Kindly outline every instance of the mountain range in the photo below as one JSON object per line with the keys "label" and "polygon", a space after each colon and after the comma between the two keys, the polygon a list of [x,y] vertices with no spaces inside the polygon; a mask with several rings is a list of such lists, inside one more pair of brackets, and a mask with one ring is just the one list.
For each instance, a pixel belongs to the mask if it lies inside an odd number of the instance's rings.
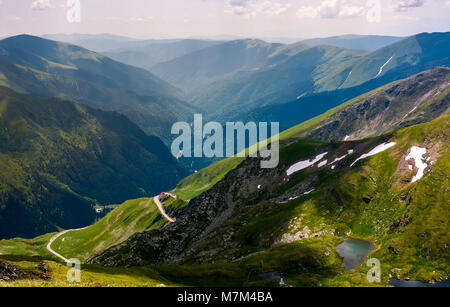
{"label": "mountain range", "polygon": [[334,46],[342,48],[359,50],[374,51],[382,48],[397,42],[405,38],[401,37],[387,36],[367,35],[341,35],[343,36],[338,36],[323,38],[314,38],[310,39],[302,40],[303,43],[314,46],[321,45],[327,45]]}
{"label": "mountain range", "polygon": [[[358,87],[363,87],[366,92],[389,82],[404,78],[439,65],[449,65],[450,60],[446,51],[449,46],[449,33],[423,33],[402,40],[373,52],[343,49],[331,46],[318,46],[312,47],[302,43],[290,45],[272,44],[257,40],[249,40],[233,41],[197,51],[174,60],[156,65],[150,70],[163,79],[185,91],[187,100],[192,104],[201,108],[210,116],[224,119],[242,117],[256,109],[300,100],[305,96],[342,89],[348,89],[345,99],[350,99],[362,94]],[[350,88],[355,90],[352,96]],[[308,112],[308,106],[303,109]],[[336,106],[344,101],[339,101]]]}
{"label": "mountain range", "polygon": [[[65,277],[57,263],[58,259],[77,257],[84,262],[83,272],[98,279],[85,282],[106,285],[162,284],[192,286],[279,286],[281,280],[287,286],[373,286],[367,279],[366,259],[377,258],[383,263],[381,286],[387,286],[392,278],[435,282],[447,279],[450,271],[448,260],[448,143],[450,102],[449,33],[423,33],[403,39],[390,37],[343,37],[291,44],[269,43],[255,38],[226,41],[189,40],[143,41],[108,35],[52,37],[72,42],[66,43],[25,35],[0,40],[0,228],[0,246],[0,280],[7,268],[15,268],[18,286],[25,282],[54,284]],[[193,167],[192,160],[176,160],[169,151],[171,125],[178,121],[192,122],[192,113],[203,113],[207,120],[280,122],[280,164],[274,169],[261,169],[261,158],[233,157],[216,162],[190,175],[182,165]],[[364,257],[355,260],[345,253],[345,244],[364,245]],[[112,209],[99,220],[94,208]],[[74,45],[96,45],[102,54]],[[52,269],[42,269],[42,263]]]}
{"label": "mountain range", "polygon": [[116,111],[125,115],[140,126],[148,134],[155,135],[168,142],[170,138],[170,128],[174,122],[191,118],[194,108],[180,100],[181,92],[172,86],[156,77],[148,71],[114,61],[104,56],[73,45],[43,39],[26,35],[21,35],[0,41],[0,85],[7,86],[17,91],[45,98],[54,97],[70,100],[108,111]]}
{"label": "mountain range", "polygon": [[[448,68],[438,68],[379,89],[281,134],[280,165],[274,169],[260,170],[259,159],[228,159],[188,177],[173,191],[179,195],[191,190],[189,205],[172,212],[177,222],[150,231],[136,234],[129,239],[90,258],[87,263],[108,266],[137,266],[152,265],[172,281],[198,286],[213,282],[217,285],[268,285],[260,279],[264,272],[278,272],[288,285],[298,286],[317,285],[368,285],[364,267],[350,273],[344,271],[334,248],[345,236],[373,242],[368,257],[380,259],[383,264],[382,280],[386,283],[392,277],[431,281],[446,279],[449,271],[445,238],[448,213],[445,208],[449,129]],[[352,129],[362,139],[329,143],[304,139],[305,135],[323,138],[324,127],[338,115],[349,113],[345,118],[351,123],[352,116],[371,117],[366,121],[356,121],[351,129],[346,123],[334,127],[332,135],[348,133]],[[417,123],[416,119],[427,123],[400,129],[403,121]],[[234,272],[232,275],[217,273],[215,280],[207,277],[221,269]],[[384,95],[398,96],[388,106]],[[370,118],[377,118],[380,129],[371,129],[373,122]],[[418,147],[423,151],[419,160],[414,153]],[[211,185],[205,190],[195,189],[202,184]],[[415,102],[402,106],[410,98]]]}

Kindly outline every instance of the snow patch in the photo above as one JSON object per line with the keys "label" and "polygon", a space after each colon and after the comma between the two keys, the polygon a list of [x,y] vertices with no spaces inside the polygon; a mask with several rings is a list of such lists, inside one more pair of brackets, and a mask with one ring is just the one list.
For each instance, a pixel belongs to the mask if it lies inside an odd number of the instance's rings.
{"label": "snow patch", "polygon": [[344,141],[346,141],[351,137],[348,135],[346,135],[346,138],[345,136]]}
{"label": "snow patch", "polygon": [[414,178],[412,179],[412,183],[414,183],[418,181],[422,178],[423,178],[425,170],[428,166],[428,164],[424,162],[425,160],[423,157],[427,152],[426,148],[422,148],[415,146],[414,145],[411,149],[410,154],[406,157],[406,161],[413,160],[415,161],[415,164],[418,169],[418,171]]}
{"label": "snow patch", "polygon": [[327,165],[327,160],[325,160],[323,161],[318,164],[318,168],[320,168],[326,165]]}
{"label": "snow patch", "polygon": [[394,56],[392,56],[386,63],[381,66],[379,71],[375,78],[379,76],[383,73],[383,69],[390,63]]}
{"label": "snow patch", "polygon": [[[314,191],[316,190],[313,189],[311,190],[306,192],[301,195],[307,195],[313,192]],[[299,198],[301,196],[296,196],[294,197],[290,197],[289,200],[290,201],[294,200]]]}
{"label": "snow patch", "polygon": [[333,162],[330,163],[330,165],[340,161],[344,159],[348,156],[354,153],[354,150],[349,150],[347,154],[341,157],[336,158]]}
{"label": "snow patch", "polygon": [[352,163],[350,167],[351,167],[359,161],[368,157],[373,156],[382,152],[396,145],[396,142],[393,142],[389,143],[384,143],[376,147],[371,151],[368,153],[363,155],[354,162]]}
{"label": "snow patch", "polygon": [[313,165],[321,160],[329,153],[327,152],[324,153],[319,155],[313,160],[308,160],[299,162],[291,166],[287,171],[287,175],[289,176],[294,173],[307,168]]}

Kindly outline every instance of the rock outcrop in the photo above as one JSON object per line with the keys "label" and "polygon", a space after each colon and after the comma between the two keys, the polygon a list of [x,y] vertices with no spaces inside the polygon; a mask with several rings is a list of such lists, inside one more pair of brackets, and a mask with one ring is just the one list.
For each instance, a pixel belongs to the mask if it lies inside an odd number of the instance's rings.
{"label": "rock outcrop", "polygon": [[0,261],[0,282],[5,282],[18,280],[19,279],[24,275],[22,271],[16,266],[9,264],[10,263]]}

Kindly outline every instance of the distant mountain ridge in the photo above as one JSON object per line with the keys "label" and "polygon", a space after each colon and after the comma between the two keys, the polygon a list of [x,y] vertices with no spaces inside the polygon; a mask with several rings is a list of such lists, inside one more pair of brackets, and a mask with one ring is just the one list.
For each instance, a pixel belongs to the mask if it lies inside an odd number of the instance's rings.
{"label": "distant mountain ridge", "polygon": [[168,143],[170,136],[170,128],[173,123],[181,120],[191,118],[194,108],[180,99],[181,94],[179,90],[145,70],[114,61],[104,56],[70,44],[51,41],[26,35],[0,40],[0,84],[11,88],[17,91],[43,97],[56,97],[74,101],[105,110],[116,111],[125,115],[140,126],[148,134],[156,135]]}
{"label": "distant mountain ridge", "polygon": [[334,46],[342,48],[363,50],[370,51],[374,51],[392,44],[404,39],[404,37],[385,36],[371,35],[343,35],[341,36],[336,36],[324,38],[314,38],[310,39],[302,40],[302,44],[303,43],[314,46],[321,45],[327,45]]}
{"label": "distant mountain ridge", "polygon": [[117,61],[149,70],[154,66],[160,63],[169,61],[174,59],[199,50],[223,43],[220,41],[212,41],[189,39],[184,39],[177,41],[157,41],[140,46],[133,46],[134,44],[128,44],[131,46],[123,46],[119,49],[112,50],[102,53],[105,55]]}
{"label": "distant mountain ridge", "polygon": [[314,91],[314,83],[322,83],[324,87],[337,88],[337,82],[328,77],[330,69],[336,70],[350,62],[366,54],[366,52],[341,49],[336,47],[313,47],[300,43],[290,45],[272,44],[259,40],[242,40],[229,42],[195,52],[169,62],[156,65],[150,70],[162,78],[186,91],[193,104],[202,108],[209,112],[213,111],[218,114],[228,111],[235,112],[234,108],[247,110],[252,108],[256,104],[263,104],[278,103],[291,100],[294,92],[296,97],[308,91]]}
{"label": "distant mountain ridge", "polygon": [[[330,46],[311,46],[301,43],[291,45],[271,44],[256,40],[245,40],[229,42],[195,52],[168,62],[159,64],[151,69],[155,74],[187,92],[187,97],[191,103],[203,109],[213,118],[229,119],[231,115],[244,118],[253,110],[299,100],[306,96],[326,92],[355,88],[356,95],[348,98],[353,98],[361,94],[355,87],[364,86],[369,90],[390,82],[401,79],[440,65],[450,66],[450,58],[446,50],[450,49],[450,32],[445,33],[424,33],[412,36],[372,52],[357,50],[351,50]],[[367,84],[373,84],[372,88]],[[234,58],[238,59],[235,64]]]}
{"label": "distant mountain ridge", "polygon": [[[255,109],[243,116],[239,114],[235,117],[231,117],[231,120],[239,118],[245,121],[271,121],[280,122],[280,130],[286,130],[323,113],[329,111],[342,108],[341,104],[350,101],[357,103],[364,103],[369,91],[371,96],[378,96],[376,104],[384,102],[388,104],[388,108],[392,102],[400,103],[404,100],[403,110],[412,110],[416,105],[418,106],[428,101],[425,99],[421,102],[422,96],[426,97],[427,93],[432,91],[444,95],[443,97],[437,96],[436,102],[440,101],[442,105],[435,105],[436,109],[433,111],[429,110],[424,113],[430,115],[434,112],[446,112],[446,103],[445,88],[446,80],[449,76],[449,67],[441,66],[420,73],[416,75],[390,83],[384,84],[393,78],[388,74],[381,78],[367,82],[357,87],[338,90],[307,95],[297,100],[283,104],[268,106]],[[405,118],[401,118],[407,114],[399,112],[398,114],[392,114],[392,119],[398,120],[398,124],[397,128],[408,125],[408,121],[411,120],[410,124],[422,122],[428,120],[414,115],[421,115],[410,113]],[[397,92],[397,96],[383,94],[385,90],[394,87],[404,88],[404,91]],[[343,139],[347,134],[341,134],[332,138],[328,138],[329,134],[323,134],[324,140],[336,140]],[[349,117],[345,122],[349,124],[351,120],[357,120],[360,116],[351,115],[344,112],[341,119],[348,115]],[[416,82],[423,85],[417,87],[413,92],[407,88],[412,86]],[[382,127],[374,127],[374,129],[366,132],[372,132],[377,131]],[[394,77],[405,77],[409,74],[401,74]],[[341,130],[335,130],[336,133]],[[382,106],[379,111],[383,110]],[[361,134],[358,136],[365,136]]]}

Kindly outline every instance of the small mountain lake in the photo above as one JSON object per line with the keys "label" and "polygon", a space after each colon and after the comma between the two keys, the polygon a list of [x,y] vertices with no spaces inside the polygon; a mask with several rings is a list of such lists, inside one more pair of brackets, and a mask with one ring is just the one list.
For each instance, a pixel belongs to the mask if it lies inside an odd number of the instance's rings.
{"label": "small mountain lake", "polygon": [[430,283],[426,283],[418,281],[409,281],[394,279],[389,280],[389,285],[396,287],[450,287],[450,279],[437,283],[432,284]]}
{"label": "small mountain lake", "polygon": [[355,269],[361,265],[366,260],[367,256],[373,248],[373,243],[371,242],[359,240],[351,239],[345,239],[345,241],[341,244],[336,247],[336,250],[340,256],[344,258],[343,265],[345,269],[349,271]]}

